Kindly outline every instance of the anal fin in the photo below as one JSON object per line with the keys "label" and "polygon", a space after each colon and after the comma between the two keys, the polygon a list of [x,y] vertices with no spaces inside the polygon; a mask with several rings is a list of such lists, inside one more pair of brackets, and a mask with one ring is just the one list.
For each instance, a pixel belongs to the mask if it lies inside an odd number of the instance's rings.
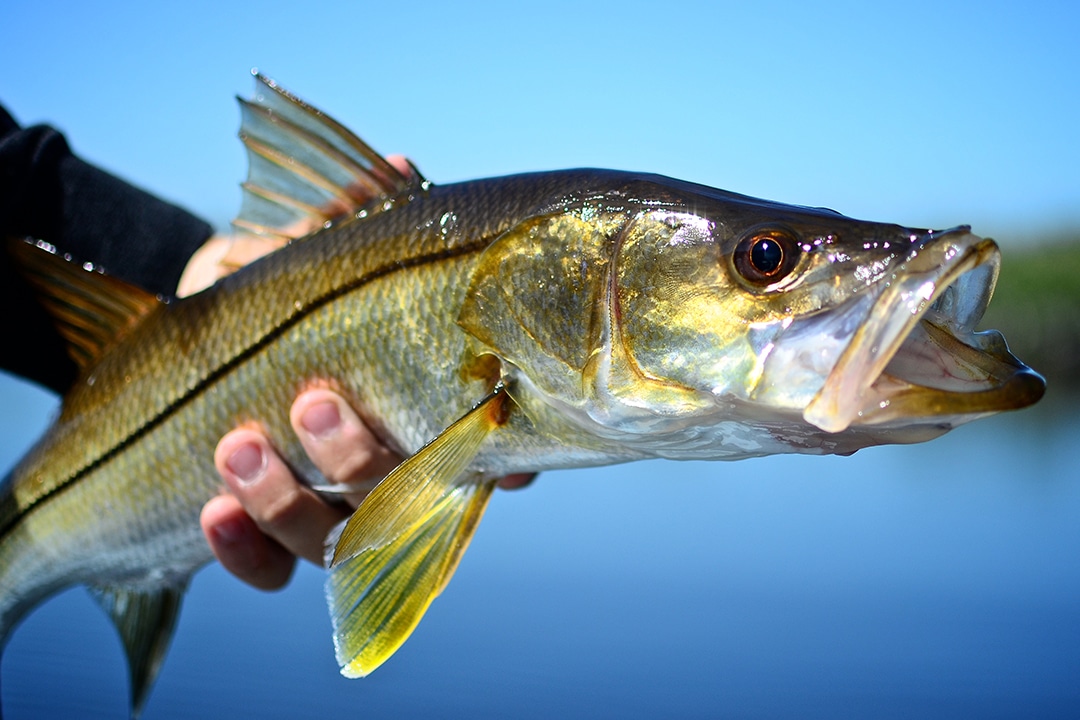
{"label": "anal fin", "polygon": [[362,504],[343,529],[334,553],[327,588],[337,656],[343,674],[352,678],[367,675],[391,656],[411,634],[432,602],[449,581],[475,531],[496,482],[471,475],[468,469],[487,435],[506,421],[510,400],[501,387],[444,432],[387,476]]}
{"label": "anal fin", "polygon": [[131,718],[138,717],[167,652],[179,614],[184,588],[166,587],[151,590],[133,589],[126,587],[108,587],[90,586],[90,592],[113,622],[121,638],[127,658],[130,675],[131,705]]}

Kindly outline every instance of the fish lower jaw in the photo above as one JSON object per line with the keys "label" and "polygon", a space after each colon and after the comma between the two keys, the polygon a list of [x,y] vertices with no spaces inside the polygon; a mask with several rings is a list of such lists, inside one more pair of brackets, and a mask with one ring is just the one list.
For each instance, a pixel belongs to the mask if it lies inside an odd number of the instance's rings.
{"label": "fish lower jaw", "polygon": [[1013,404],[1016,390],[1008,380],[1024,367],[994,336],[972,332],[990,299],[1001,256],[994,241],[968,234],[921,250],[900,275],[884,287],[865,320],[825,380],[824,386],[805,408],[803,416],[807,422],[829,433],[840,433],[852,426],[887,423],[891,426],[926,423],[932,417],[966,416],[961,423],[981,414],[1024,406]]}
{"label": "fish lower jaw", "polygon": [[1041,377],[1010,354],[1001,336],[993,331],[960,335],[936,322],[929,316],[922,319],[901,345],[882,373],[863,393],[859,410],[851,425],[890,426],[931,422],[955,426],[989,414],[1025,407],[1035,402],[1042,396],[1045,386]]}

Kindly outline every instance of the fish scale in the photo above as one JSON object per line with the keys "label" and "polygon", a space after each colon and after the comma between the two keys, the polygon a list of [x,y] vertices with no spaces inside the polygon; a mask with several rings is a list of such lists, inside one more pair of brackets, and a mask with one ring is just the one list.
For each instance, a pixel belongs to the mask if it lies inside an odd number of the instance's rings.
{"label": "fish scale", "polygon": [[[160,309],[165,321],[140,324],[125,347],[138,349],[140,355],[134,359],[127,353],[111,353],[69,394],[49,442],[18,471],[47,476],[45,488],[72,476],[136,434],[142,428],[167,416],[170,406],[184,402],[215,385],[214,375],[227,371],[242,358],[273,339],[280,328],[309,323],[315,298],[330,296],[368,276],[377,276],[421,257],[438,256],[462,246],[457,236],[415,230],[417,219],[389,214],[376,217],[362,228],[365,244],[353,245],[348,224],[329,242],[298,243],[286,253],[273,255],[198,296]],[[34,457],[48,457],[47,471],[33,461]],[[437,204],[428,214],[441,216]],[[383,235],[382,244],[370,240]],[[297,311],[297,302],[308,307]]]}
{"label": "fish scale", "polygon": [[[162,307],[92,371],[93,385],[84,379],[66,402],[54,428],[13,472],[17,492],[24,477],[44,477],[46,500],[33,501],[43,491],[34,489],[17,523],[19,533],[28,533],[32,546],[107,547],[110,541],[130,551],[111,557],[107,568],[82,560],[34,568],[37,577],[53,575],[70,583],[127,579],[149,567],[146,558],[158,558],[151,570],[159,573],[160,558],[179,558],[171,573],[180,578],[212,558],[197,523],[202,504],[224,489],[211,461],[218,438],[248,419],[258,422],[288,461],[318,478],[289,424],[288,407],[307,382],[328,376],[398,450],[413,452],[485,394],[482,382],[462,383],[459,367],[465,337],[454,329],[454,311],[485,240],[501,228],[459,226],[459,233],[445,235],[425,219],[441,217],[449,206],[467,217],[489,214],[473,211],[470,201],[512,204],[486,188],[443,187],[432,190],[432,206],[414,203],[419,212],[377,215],[368,222],[343,223],[326,242],[302,241],[251,266],[200,295]],[[298,312],[295,298],[326,298],[324,304],[308,300]],[[5,538],[1,553],[15,552],[14,543]],[[520,187],[510,186],[506,197],[521,197]],[[546,192],[551,178],[535,177]],[[517,219],[501,215],[505,227]],[[350,242],[361,231],[365,242]]]}
{"label": "fish scale", "polygon": [[[189,298],[164,303],[29,242],[13,248],[84,365],[53,426],[5,480],[0,498],[0,641],[32,606],[66,585],[86,584],[116,624],[130,662],[133,712],[140,710],[171,636],[183,590],[195,569],[213,559],[198,524],[202,506],[224,488],[212,462],[218,439],[240,424],[254,424],[311,484],[324,483],[289,425],[289,408],[298,393],[315,384],[343,394],[384,443],[408,458],[376,487],[334,536],[327,586],[336,653],[344,675],[365,676],[398,650],[460,563],[499,475],[660,457],[729,460],[781,452],[848,453],[877,443],[925,441],[976,417],[1033,404],[1044,392],[1041,378],[1008,353],[999,335],[973,330],[990,296],[1000,260],[996,246],[961,227],[939,233],[849,219],[832,211],[774,203],[655,175],[598,170],[546,172],[443,185],[401,173],[340,125],[260,76],[257,100],[245,103],[242,136],[252,161],[237,228],[291,243]],[[963,366],[963,376],[933,387],[940,370]],[[971,301],[938,303],[945,292]]]}

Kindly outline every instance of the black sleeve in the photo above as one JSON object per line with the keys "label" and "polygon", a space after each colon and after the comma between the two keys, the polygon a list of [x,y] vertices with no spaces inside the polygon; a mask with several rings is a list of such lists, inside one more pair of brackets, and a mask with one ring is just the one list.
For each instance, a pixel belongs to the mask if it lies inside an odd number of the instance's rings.
{"label": "black sleeve", "polygon": [[[0,238],[29,237],[46,241],[81,261],[93,262],[113,275],[158,294],[171,295],[191,254],[211,236],[209,224],[179,208],[156,198],[75,157],[61,133],[44,125],[24,129],[0,106]],[[0,256],[0,320],[0,367],[63,394],[75,378],[76,370],[50,320],[14,268],[5,244]]]}

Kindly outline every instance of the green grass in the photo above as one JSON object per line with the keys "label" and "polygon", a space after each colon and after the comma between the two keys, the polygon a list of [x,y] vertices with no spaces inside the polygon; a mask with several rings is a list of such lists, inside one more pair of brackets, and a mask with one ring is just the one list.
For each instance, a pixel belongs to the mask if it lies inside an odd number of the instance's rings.
{"label": "green grass", "polygon": [[1025,248],[1003,251],[1002,267],[996,291],[980,327],[998,329],[1004,334],[1013,353],[1047,378],[1049,391],[1080,386],[1080,230],[1073,233]]}

